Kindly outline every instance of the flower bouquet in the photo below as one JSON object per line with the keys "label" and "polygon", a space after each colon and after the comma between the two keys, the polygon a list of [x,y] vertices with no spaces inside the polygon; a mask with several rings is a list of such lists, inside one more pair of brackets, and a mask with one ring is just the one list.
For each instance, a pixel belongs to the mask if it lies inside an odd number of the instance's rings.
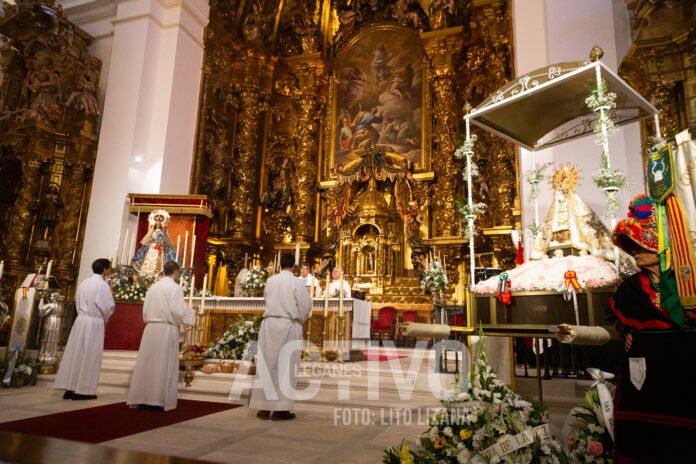
{"label": "flower bouquet", "polygon": [[[613,462],[613,441],[604,423],[598,389],[598,384],[587,391],[585,397],[584,404],[571,409],[571,416],[575,418],[576,422],[570,426],[570,430],[566,439],[566,444],[569,454],[571,463],[585,463],[608,464]],[[611,388],[611,384],[604,384]]]}
{"label": "flower bouquet", "polygon": [[431,268],[425,270],[421,282],[421,288],[431,293],[444,291],[448,283],[448,280],[444,268],[440,265],[439,261],[435,261]]}
{"label": "flower bouquet", "polygon": [[149,288],[154,282],[154,276],[148,277],[144,275],[140,275],[134,271],[132,267],[125,265],[114,265],[111,273],[108,278],[108,282],[111,288],[114,299],[117,301],[137,303],[144,301],[145,296]]}
{"label": "flower bouquet", "polygon": [[257,319],[252,321],[241,320],[229,326],[226,332],[203,352],[203,357],[208,358],[246,360],[253,360],[256,355],[256,345],[261,319]]}
{"label": "flower bouquet", "polygon": [[420,446],[413,450],[403,445],[386,450],[382,460],[386,464],[415,463],[438,463],[479,464],[503,462],[510,463],[560,463],[566,461],[560,444],[550,433],[547,414],[544,410],[523,399],[496,378],[487,361],[483,337],[471,377],[460,375],[459,384],[442,402],[447,407],[429,419],[430,427],[420,438]]}
{"label": "flower bouquet", "polygon": [[263,292],[265,285],[266,278],[265,277],[265,273],[260,266],[253,266],[251,270],[247,274],[243,281],[239,285],[240,289],[247,295],[257,295]]}
{"label": "flower bouquet", "polygon": [[[10,386],[15,387],[20,387],[26,385],[36,385],[36,376],[38,372],[37,360],[31,357],[24,352],[20,352],[15,364],[11,377]],[[0,379],[4,378],[7,372],[9,365],[9,358],[0,360]]]}

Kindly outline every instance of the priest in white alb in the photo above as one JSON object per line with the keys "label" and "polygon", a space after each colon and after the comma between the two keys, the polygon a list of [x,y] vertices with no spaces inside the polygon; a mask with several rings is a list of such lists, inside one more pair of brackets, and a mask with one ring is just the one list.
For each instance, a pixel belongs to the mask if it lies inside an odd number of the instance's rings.
{"label": "priest in white alb", "polygon": [[308,319],[311,308],[311,301],[303,282],[293,275],[294,257],[290,254],[283,254],[280,259],[281,272],[269,278],[265,287],[265,310],[259,333],[257,365],[257,375],[252,390],[249,408],[259,410],[257,417],[261,419],[282,420],[293,419],[296,415],[291,412],[294,408],[294,395],[297,383],[297,370],[300,360],[302,345],[302,323]]}
{"label": "priest in white alb", "polygon": [[[306,262],[301,264],[300,272],[300,276],[298,278],[302,281],[308,292],[313,298],[322,296],[322,289],[321,285],[319,281],[315,276],[310,273],[310,265]],[[312,289],[314,290],[312,294]]]}
{"label": "priest in white alb", "polygon": [[349,283],[344,279],[342,281],[342,268],[337,266],[332,269],[332,280],[329,285],[327,289],[328,294],[331,298],[339,296],[339,289],[342,288],[344,298],[351,298],[351,291]]}
{"label": "priest in white alb", "polygon": [[146,325],[142,338],[127,398],[127,404],[132,407],[140,405],[161,408],[166,411],[176,408],[179,368],[179,325],[192,325],[195,321],[195,312],[186,305],[182,288],[177,282],[179,275],[179,265],[172,260],[164,264],[164,277],[147,291],[143,306],[143,318]]}
{"label": "priest in white alb", "polygon": [[110,272],[110,263],[108,259],[101,258],[94,261],[92,265],[93,275],[80,284],[75,295],[77,315],[70,334],[54,384],[54,388],[66,390],[62,399],[86,400],[97,398],[96,394],[100,373],[104,342],[105,325],[114,310],[115,303],[109,285],[104,279]]}

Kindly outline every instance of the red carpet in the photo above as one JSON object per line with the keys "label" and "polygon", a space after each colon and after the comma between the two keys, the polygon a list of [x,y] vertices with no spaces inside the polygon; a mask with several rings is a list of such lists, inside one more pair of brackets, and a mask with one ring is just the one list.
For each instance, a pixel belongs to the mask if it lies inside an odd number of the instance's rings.
{"label": "red carpet", "polygon": [[408,356],[393,354],[394,353],[384,354],[383,352],[371,350],[362,350],[363,353],[368,361],[380,361],[378,362],[386,361],[394,359],[400,359],[405,358]]}
{"label": "red carpet", "polygon": [[66,412],[47,415],[15,421],[0,423],[0,430],[92,443],[99,443],[189,420],[211,414],[235,408],[241,406],[235,404],[178,399],[177,409],[165,412],[136,409],[131,409],[124,402]]}

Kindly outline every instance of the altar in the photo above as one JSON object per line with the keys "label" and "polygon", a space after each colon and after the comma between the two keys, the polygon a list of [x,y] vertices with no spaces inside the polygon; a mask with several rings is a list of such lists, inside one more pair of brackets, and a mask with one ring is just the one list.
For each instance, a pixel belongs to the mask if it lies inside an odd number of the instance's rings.
{"label": "altar", "polygon": [[[241,318],[252,319],[262,316],[265,306],[265,299],[261,297],[223,297],[213,296],[205,298],[205,307],[206,319],[203,339],[204,345],[209,344],[224,333],[228,326]],[[314,298],[310,321],[303,323],[303,338],[309,341],[318,347],[324,346],[328,349],[336,348],[338,341],[338,329],[336,316],[340,310],[340,302],[338,298],[328,298],[328,309],[324,298]],[[351,350],[361,350],[368,347],[370,338],[371,303],[347,297],[343,302],[343,309],[345,316],[345,346],[340,346],[345,353]],[[329,314],[326,341],[322,336],[324,325],[323,315],[326,309]],[[193,298],[193,307],[200,307],[201,297]]]}

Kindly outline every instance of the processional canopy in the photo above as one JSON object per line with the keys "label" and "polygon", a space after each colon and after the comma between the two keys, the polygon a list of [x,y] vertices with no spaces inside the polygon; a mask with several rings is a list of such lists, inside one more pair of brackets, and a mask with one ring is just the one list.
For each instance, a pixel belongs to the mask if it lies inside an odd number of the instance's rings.
{"label": "processional canopy", "polygon": [[598,114],[592,111],[585,102],[589,87],[596,82],[598,73],[606,82],[610,91],[616,94],[616,107],[607,111],[615,127],[658,115],[658,110],[632,88],[601,61],[585,61],[581,62],[565,62],[537,69],[511,82],[488,97],[466,117],[473,123],[531,151],[536,151],[593,133]]}

